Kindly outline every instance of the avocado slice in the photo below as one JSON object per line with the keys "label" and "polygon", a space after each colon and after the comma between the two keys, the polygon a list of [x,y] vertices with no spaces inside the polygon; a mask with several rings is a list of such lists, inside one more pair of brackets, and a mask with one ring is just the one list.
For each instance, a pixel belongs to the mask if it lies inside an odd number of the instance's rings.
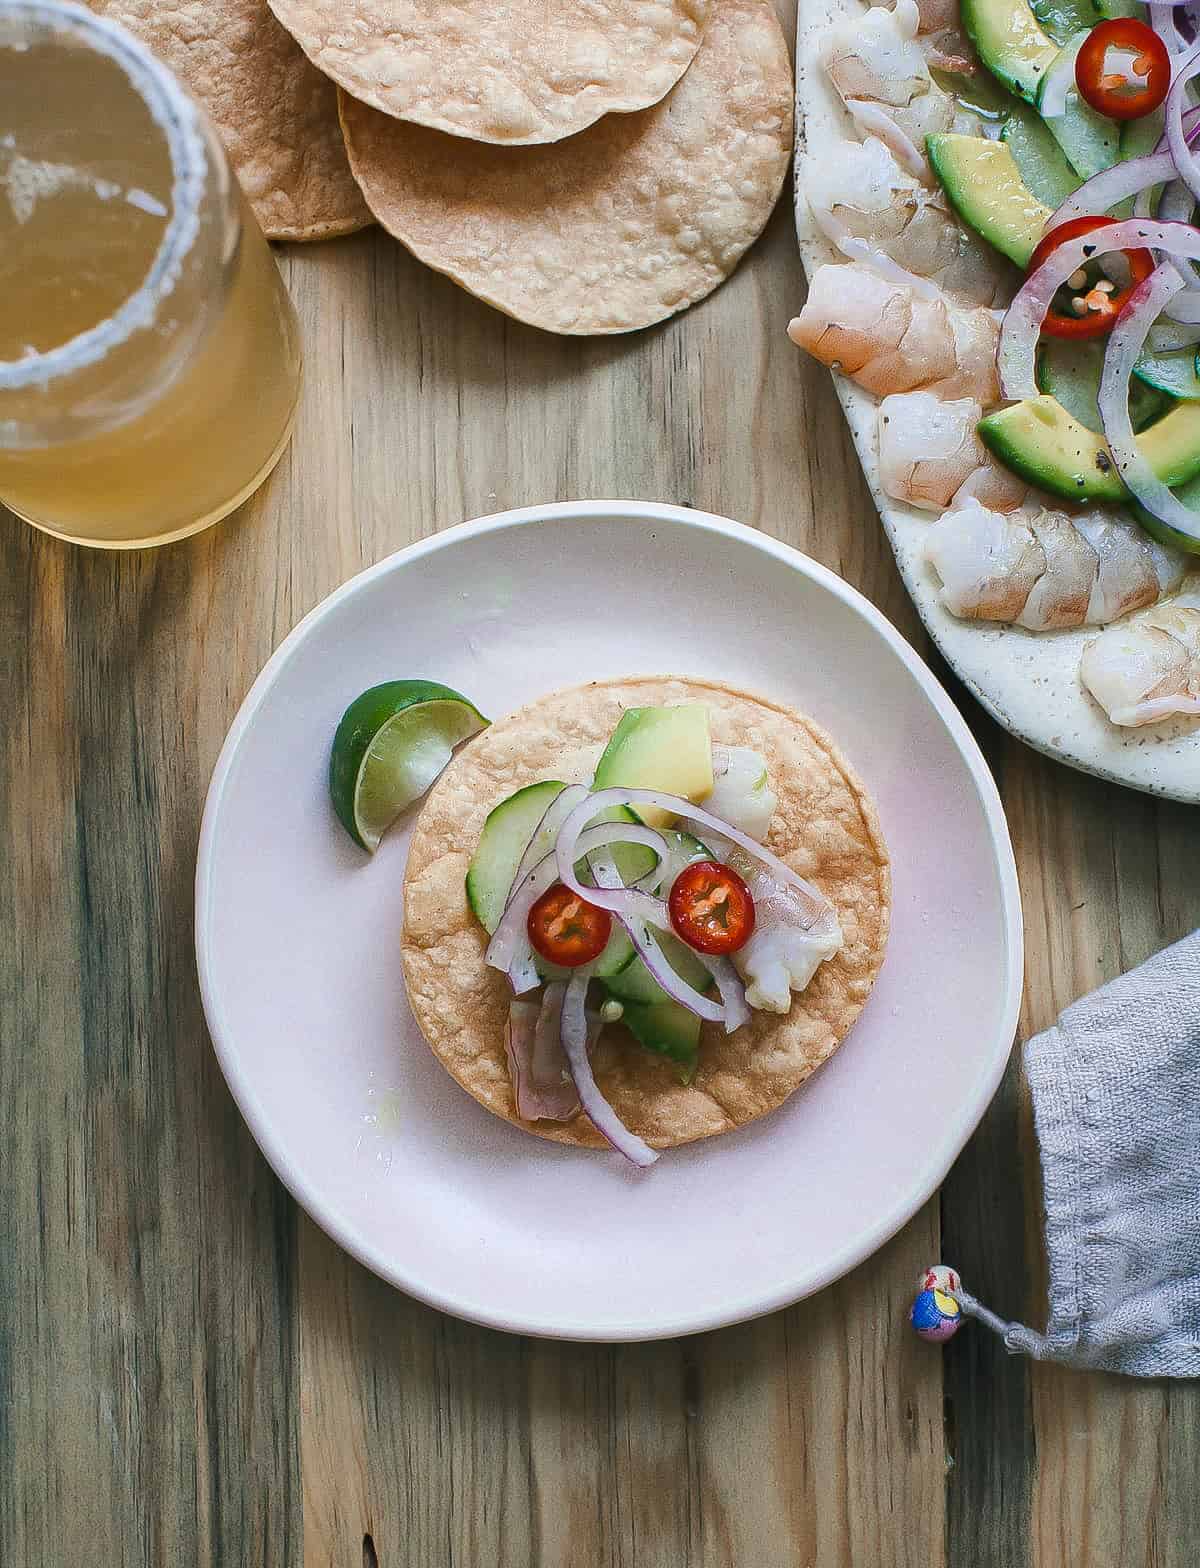
{"label": "avocado slice", "polygon": [[[1070,501],[1125,503],[1129,498],[1103,438],[1074,419],[1053,396],[1046,394],[1013,404],[982,418],[977,429],[982,440],[1004,464],[1031,483]],[[1158,477],[1173,488],[1200,474],[1200,402],[1181,402],[1138,437],[1140,446]]]}
{"label": "avocado slice", "polygon": [[[700,704],[683,704],[674,706],[630,708],[623,715],[597,765],[594,777],[594,789],[618,786],[659,790],[697,802],[713,792],[714,782],[707,706]],[[638,814],[650,827],[670,825],[670,815],[651,807],[639,807]]]}
{"label": "avocado slice", "polygon": [[651,1051],[668,1058],[679,1066],[681,1082],[690,1083],[695,1074],[700,1038],[700,1019],[683,1006],[668,999],[658,1003],[626,1003],[622,1021],[642,1046]]}
{"label": "avocado slice", "polygon": [[1034,196],[1023,180],[1007,142],[943,132],[927,137],[927,149],[930,162],[956,212],[966,223],[1010,259],[1024,268],[1041,238],[1053,210]]}
{"label": "avocado slice", "polygon": [[1026,0],[962,0],[961,11],[962,22],[982,61],[1004,85],[1031,104],[1035,104],[1042,79],[1059,53],[1059,48],[1042,28]]}

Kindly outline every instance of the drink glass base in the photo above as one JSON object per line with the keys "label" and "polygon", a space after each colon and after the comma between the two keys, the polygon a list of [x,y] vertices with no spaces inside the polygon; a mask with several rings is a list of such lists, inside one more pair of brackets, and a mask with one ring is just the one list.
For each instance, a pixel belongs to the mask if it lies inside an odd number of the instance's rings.
{"label": "drink glass base", "polygon": [[226,501],[197,520],[159,535],[131,539],[105,538],[74,534],[64,530],[48,520],[32,515],[1,495],[0,503],[20,519],[39,531],[70,544],[103,550],[126,551],[155,548],[187,538],[217,524],[249,499],[268,478],[284,453],[292,437],[298,404],[293,408],[280,439],[265,462],[248,482]]}

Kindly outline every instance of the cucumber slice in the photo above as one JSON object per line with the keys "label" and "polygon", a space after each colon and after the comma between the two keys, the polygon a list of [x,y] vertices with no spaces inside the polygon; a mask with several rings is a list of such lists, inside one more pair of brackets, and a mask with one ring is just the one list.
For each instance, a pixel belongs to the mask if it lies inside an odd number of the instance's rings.
{"label": "cucumber slice", "polygon": [[1030,0],[1030,7],[1044,31],[1060,45],[1065,43],[1081,29],[1091,29],[1100,19],[1100,14],[1092,0]]}
{"label": "cucumber slice", "polygon": [[[1065,410],[1087,428],[1097,434],[1102,433],[1097,401],[1104,356],[1104,342],[1099,340],[1077,342],[1049,339],[1044,341],[1039,352],[1037,376],[1040,389],[1056,398]],[[1131,383],[1130,410],[1135,430],[1142,430],[1169,407],[1169,400],[1153,387],[1135,381]],[[1171,356],[1155,356],[1164,360]]]}
{"label": "cucumber slice", "polygon": [[[485,821],[479,842],[466,875],[466,893],[471,909],[489,935],[494,932],[503,912],[514,875],[532,835],[551,803],[566,786],[561,781],[549,780],[532,784],[512,794],[494,808]],[[549,840],[545,847],[547,854],[551,846]]]}
{"label": "cucumber slice", "polygon": [[[1195,350],[1190,348],[1160,353],[1144,352],[1135,364],[1134,373],[1142,382],[1174,399],[1200,400],[1200,378],[1197,374],[1197,358]],[[1132,396],[1136,398],[1136,388]]]}
{"label": "cucumber slice", "polygon": [[[466,893],[471,909],[490,936],[501,918],[512,882],[527,845],[550,804],[566,786],[561,781],[549,780],[529,785],[500,802],[488,816],[466,875]],[[605,979],[622,971],[636,957],[634,947],[623,927],[615,923],[610,940],[594,969],[595,977]],[[647,875],[655,865],[654,851],[639,845],[616,844],[612,854],[624,882],[629,883]],[[639,821],[628,807],[619,806],[597,815],[596,821]],[[535,956],[536,967],[543,978],[567,974]],[[546,854],[552,849],[554,834],[547,834],[541,848]],[[575,868],[581,879],[586,880],[584,866]]]}
{"label": "cucumber slice", "polygon": [[643,1047],[678,1063],[680,1080],[687,1085],[694,1078],[698,1053],[701,1020],[681,1005],[668,1000],[664,1003],[626,1004],[622,1021]]}
{"label": "cucumber slice", "polygon": [[1037,198],[1051,209],[1055,209],[1083,183],[1069,164],[1059,144],[1037,112],[1018,102],[1006,119],[1001,132],[1001,140],[1007,144],[1025,185]]}
{"label": "cucumber slice", "polygon": [[[1147,512],[1135,501],[1132,509],[1140,524],[1158,543],[1181,550],[1200,558],[1200,539],[1183,533]],[[1174,493],[1181,502],[1195,510],[1200,520],[1200,474],[1175,489]]]}
{"label": "cucumber slice", "polygon": [[[1071,166],[1084,180],[1114,164],[1120,156],[1119,128],[1115,122],[1097,113],[1079,96],[1074,80],[1076,56],[1090,29],[1082,29],[1062,48],[1044,76],[1038,92],[1037,107],[1050,131],[1061,146]],[[1064,76],[1067,80],[1065,107],[1060,115],[1049,116],[1043,107],[1048,94],[1061,89]]]}
{"label": "cucumber slice", "polygon": [[[1120,128],[1119,141],[1119,161],[1125,161],[1153,153],[1163,133],[1164,125],[1164,114],[1161,108],[1141,118],[1124,123]],[[1133,216],[1134,196],[1126,198],[1110,209],[1114,218],[1123,219]],[[1153,189],[1153,201],[1157,201],[1164,187],[1160,184]]]}
{"label": "cucumber slice", "polygon": [[1133,17],[1144,19],[1146,15],[1136,0],[1095,0],[1096,8],[1103,19],[1111,19]]}

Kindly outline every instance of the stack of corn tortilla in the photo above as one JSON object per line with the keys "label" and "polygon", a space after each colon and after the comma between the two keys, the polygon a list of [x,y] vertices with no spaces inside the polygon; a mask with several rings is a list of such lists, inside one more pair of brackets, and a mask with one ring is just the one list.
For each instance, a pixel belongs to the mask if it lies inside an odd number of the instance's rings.
{"label": "stack of corn tortilla", "polygon": [[375,219],[421,260],[504,312],[546,330],[569,334],[618,333],[645,327],[697,302],[727,277],[764,226],[782,187],[792,141],[792,86],[789,53],[771,0],[443,0],[250,0],[92,0],[93,8],[131,27],[187,82],[217,124],[243,187],[269,238],[311,241],[349,232]]}

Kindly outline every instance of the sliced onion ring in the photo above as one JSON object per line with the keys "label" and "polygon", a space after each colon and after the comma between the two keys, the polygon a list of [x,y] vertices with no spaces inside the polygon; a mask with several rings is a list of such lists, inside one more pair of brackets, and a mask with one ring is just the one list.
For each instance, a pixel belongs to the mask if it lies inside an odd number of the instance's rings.
{"label": "sliced onion ring", "polygon": [[[656,790],[614,787],[591,794],[587,803],[576,808],[563,825],[556,849],[561,881],[572,887],[564,872],[571,873],[579,851],[572,857],[589,814],[619,805],[648,805],[723,836],[766,865],[780,881],[796,890],[810,906],[811,912],[802,929],[809,929],[831,905],[820,891],[759,842],[723,820],[682,798]],[[584,889],[572,889],[617,913],[617,906]],[[657,924],[657,911],[645,915],[651,924]],[[620,900],[620,894],[607,894],[607,898]],[[647,904],[659,904],[658,900],[647,900]],[[1200,250],[1200,234],[1196,242]]]}
{"label": "sliced onion ring", "polygon": [[558,879],[555,858],[552,852],[535,866],[511,892],[508,902],[485,951],[485,964],[507,974],[518,996],[542,983],[535,966],[527,930],[528,917],[533,905]]}
{"label": "sliced onion ring", "polygon": [[1129,384],[1133,367],[1144,346],[1151,326],[1169,300],[1184,286],[1173,266],[1164,262],[1149,278],[1135,288],[1111,333],[1105,357],[1097,402],[1105,437],[1118,470],[1129,492],[1145,509],[1175,529],[1200,543],[1200,515],[1182,503],[1156,474],[1138,446],[1129,414]]}
{"label": "sliced onion ring", "polygon": [[[656,982],[669,997],[697,1016],[715,1022],[723,1022],[729,1033],[748,1017],[743,990],[740,1009],[735,1005],[733,1011],[738,1017],[738,1023],[730,1022],[730,1009],[697,991],[679,976],[652,935],[648,921],[617,909],[615,913],[627,932],[639,956]],[[623,884],[609,850],[605,848],[588,855],[588,864],[599,888],[616,891],[623,890]],[[663,902],[660,906],[666,925],[661,929],[670,929],[668,908]],[[589,896],[595,901],[595,892],[589,889]]]}
{"label": "sliced onion ring", "polygon": [[[534,962],[527,929],[528,917],[534,903],[559,879],[555,853],[551,851],[531,869],[513,889],[485,953],[485,963],[508,974],[515,992],[519,995],[541,983]],[[667,845],[661,834],[643,825],[617,822],[595,824],[577,835],[577,851],[579,857],[614,842],[634,842],[649,848],[658,855],[660,864],[668,855]],[[599,907],[603,907],[595,892],[577,883],[572,871],[571,890]],[[595,812],[588,812],[589,821]]]}
{"label": "sliced onion ring", "polygon": [[1200,70],[1200,45],[1178,61],[1164,106],[1165,130],[1170,151],[1175,161],[1177,175],[1185,181],[1196,199],[1200,201],[1200,160],[1190,147],[1183,121],[1184,110],[1187,106],[1186,91],[1189,82]]}
{"label": "sliced onion ring", "polygon": [[1117,250],[1154,249],[1170,255],[1200,260],[1200,233],[1191,225],[1130,218],[1063,241],[1023,283],[1005,316],[998,343],[997,360],[1003,394],[1008,399],[1032,398],[1039,395],[1035,372],[1036,350],[1040,328],[1056,292],[1084,262]]}
{"label": "sliced onion ring", "polygon": [[567,985],[562,1008],[561,1037],[569,1068],[583,1110],[599,1133],[619,1152],[638,1168],[647,1168],[657,1161],[659,1155],[639,1137],[628,1129],[602,1094],[594,1078],[588,1055],[588,1029],[586,1013],[586,993],[591,974],[591,965],[575,971]]}
{"label": "sliced onion ring", "polygon": [[1176,179],[1178,171],[1171,151],[1163,150],[1113,165],[1088,179],[1064,200],[1046,223],[1045,234],[1074,218],[1105,213],[1113,206],[1130,196]]}

